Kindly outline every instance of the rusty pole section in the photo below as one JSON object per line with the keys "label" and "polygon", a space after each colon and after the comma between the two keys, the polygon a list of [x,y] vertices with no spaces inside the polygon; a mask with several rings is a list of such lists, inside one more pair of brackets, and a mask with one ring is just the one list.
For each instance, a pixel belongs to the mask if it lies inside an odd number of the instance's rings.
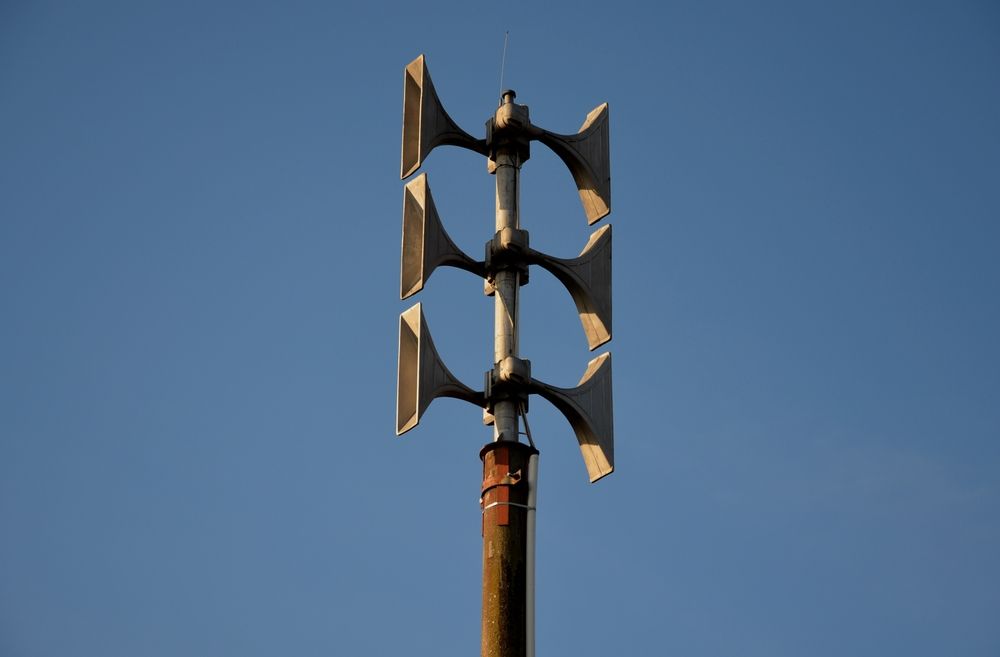
{"label": "rusty pole section", "polygon": [[482,630],[481,657],[527,657],[527,619],[526,613],[529,485],[528,480],[529,458],[538,451],[522,442],[501,441],[487,444],[480,453],[483,464],[483,478],[481,495],[483,547]]}

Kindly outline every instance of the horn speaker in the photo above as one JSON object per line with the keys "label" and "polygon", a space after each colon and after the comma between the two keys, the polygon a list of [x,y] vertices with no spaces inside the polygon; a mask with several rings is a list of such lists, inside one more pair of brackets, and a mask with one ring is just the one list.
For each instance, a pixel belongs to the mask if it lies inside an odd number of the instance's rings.
{"label": "horn speaker", "polygon": [[579,257],[571,259],[560,259],[531,251],[532,262],[548,270],[567,288],[576,306],[591,351],[612,339],[612,261],[612,233],[610,224],[602,227],[593,233]]}
{"label": "horn speaker", "polygon": [[400,298],[405,299],[420,291],[431,274],[439,266],[453,266],[485,277],[484,263],[474,261],[456,246],[443,227],[437,212],[425,174],[421,174],[404,187]]}
{"label": "horn speaker", "polygon": [[611,353],[605,353],[591,360],[578,386],[571,389],[556,388],[533,379],[531,383],[532,391],[546,399],[559,409],[570,423],[576,435],[590,480],[594,482],[614,471],[613,413],[611,362]]}
{"label": "horn speaker", "polygon": [[611,194],[609,150],[609,111],[608,104],[604,103],[589,113],[580,130],[576,135],[561,135],[540,129],[537,139],[550,148],[564,161],[574,178],[589,224],[593,224],[610,213]]}
{"label": "horn speaker", "polygon": [[433,399],[440,397],[452,397],[467,401],[481,407],[485,406],[483,393],[474,391],[463,384],[451,374],[440,358],[435,348],[422,313],[422,305],[418,303],[400,315],[399,334],[399,358],[398,362],[396,432],[400,435],[415,427]]}
{"label": "horn speaker", "polygon": [[405,179],[416,171],[433,148],[440,145],[455,145],[470,149],[485,155],[487,153],[485,140],[477,140],[460,128],[450,117],[444,109],[436,93],[427,69],[424,56],[420,55],[404,69],[404,95],[401,167],[401,179]]}

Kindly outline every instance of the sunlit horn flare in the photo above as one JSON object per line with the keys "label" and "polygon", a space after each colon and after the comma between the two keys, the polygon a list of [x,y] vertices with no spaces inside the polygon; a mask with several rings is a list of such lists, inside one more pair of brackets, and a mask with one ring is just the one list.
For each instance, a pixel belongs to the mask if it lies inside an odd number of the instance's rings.
{"label": "sunlit horn flare", "polygon": [[399,352],[397,386],[396,432],[399,436],[417,425],[430,403],[437,397],[451,397],[464,400],[485,408],[484,394],[470,389],[453,376],[441,360],[435,348],[422,313],[422,305],[418,303],[400,315],[399,334]]}
{"label": "sunlit horn flare", "polygon": [[571,389],[556,388],[532,379],[531,390],[549,401],[564,414],[575,432],[590,480],[594,482],[614,471],[613,413],[611,355],[607,352],[591,360],[578,386]]}
{"label": "sunlit horn flare", "polygon": [[609,105],[604,103],[589,113],[580,130],[576,135],[560,135],[544,130],[539,131],[537,139],[550,148],[564,161],[574,178],[589,224],[593,224],[610,213],[611,203],[611,191],[609,149]]}
{"label": "sunlit horn flare", "polygon": [[461,129],[450,117],[444,109],[436,93],[426,66],[424,56],[420,55],[406,66],[404,73],[404,93],[401,167],[401,179],[405,179],[416,171],[433,148],[440,145],[452,145],[464,147],[485,155],[487,151],[485,140],[477,140]]}
{"label": "sunlit horn flare", "polygon": [[422,174],[404,186],[401,262],[400,298],[405,299],[420,291],[433,271],[440,266],[451,266],[466,270],[481,276],[485,276],[484,263],[475,261],[454,244],[442,225],[432,197],[426,174]]}
{"label": "sunlit horn flare", "polygon": [[587,339],[589,348],[593,350],[612,339],[612,238],[611,225],[607,224],[593,233],[579,257],[571,259],[560,259],[545,255],[533,250],[529,252],[530,261],[548,270],[566,287],[574,301]]}

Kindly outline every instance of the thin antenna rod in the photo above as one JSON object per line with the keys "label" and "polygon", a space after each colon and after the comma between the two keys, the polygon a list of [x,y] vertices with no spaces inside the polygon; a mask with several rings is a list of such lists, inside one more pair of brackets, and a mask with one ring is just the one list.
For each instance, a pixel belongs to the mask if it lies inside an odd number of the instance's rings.
{"label": "thin antenna rod", "polygon": [[501,98],[503,91],[503,83],[505,62],[508,44],[509,30],[505,31],[504,44],[502,54],[500,72],[499,86],[497,98]]}

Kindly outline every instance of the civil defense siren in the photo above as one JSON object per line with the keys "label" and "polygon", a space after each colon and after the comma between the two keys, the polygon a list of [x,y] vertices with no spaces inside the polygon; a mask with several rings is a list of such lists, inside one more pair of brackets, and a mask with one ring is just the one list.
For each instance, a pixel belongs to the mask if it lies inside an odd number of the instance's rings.
{"label": "civil defense siren", "polygon": [[[549,401],[565,416],[574,430],[591,482],[596,481],[614,470],[613,414],[610,353],[592,359],[576,388],[559,388],[530,377],[531,363],[505,351],[486,374],[484,390],[476,391],[459,381],[442,362],[428,330],[420,303],[400,315],[396,427],[397,436],[415,427],[433,399],[443,396],[461,399],[486,409],[489,422],[497,404],[513,404],[520,413],[526,413],[528,394],[536,394]],[[493,294],[504,272],[517,272],[517,286],[527,283],[530,264],[550,271],[566,288],[576,305],[589,349],[594,350],[612,339],[612,232],[609,224],[593,232],[579,256],[560,259],[530,248],[528,232],[516,225],[501,227],[486,244],[483,261],[476,261],[461,250],[449,237],[435,208],[426,172],[404,185],[400,294],[402,300],[419,292],[437,266],[455,267],[484,278],[487,294]],[[593,224],[610,213],[609,111],[606,102],[589,113],[577,135],[562,135],[531,125],[527,107],[513,102],[514,92],[506,92],[499,110],[486,122],[486,139],[477,139],[461,129],[445,110],[436,93],[422,54],[405,67],[401,164],[401,179],[416,173],[433,148],[444,144],[462,147],[486,156],[491,173],[498,169],[497,153],[516,153],[518,166],[529,158],[528,143],[537,140],[552,150],[568,166],[577,187],[588,223]]]}
{"label": "civil defense siren", "polygon": [[531,362],[519,355],[520,288],[528,283],[532,265],[545,269],[560,281],[573,299],[590,351],[612,340],[612,228],[608,223],[594,231],[577,257],[557,258],[531,248],[528,231],[522,227],[520,212],[520,169],[529,160],[531,142],[536,141],[551,149],[567,167],[576,185],[588,225],[596,223],[611,212],[608,104],[592,109],[576,134],[559,134],[531,124],[528,106],[515,103],[515,91],[502,91],[499,106],[485,123],[485,138],[479,139],[464,131],[443,109],[422,55],[405,66],[400,179],[412,177],[437,145],[458,146],[484,156],[496,187],[494,231],[485,244],[482,261],[467,255],[449,236],[435,206],[427,174],[422,172],[404,185],[400,266],[400,299],[406,299],[421,291],[437,267],[454,267],[481,277],[494,306],[493,354],[480,391],[472,389],[452,374],[434,346],[420,302],[400,314],[395,433],[402,435],[415,427],[436,397],[458,398],[483,409],[483,423],[492,427],[493,439],[478,452],[483,465],[479,499],[481,514],[483,580],[481,656],[486,657],[534,657],[534,549],[539,455],[528,422],[528,396],[537,394],[560,410],[572,428],[591,483],[614,472],[614,434],[611,353],[602,353],[591,359],[576,386],[562,389],[533,377]]}

